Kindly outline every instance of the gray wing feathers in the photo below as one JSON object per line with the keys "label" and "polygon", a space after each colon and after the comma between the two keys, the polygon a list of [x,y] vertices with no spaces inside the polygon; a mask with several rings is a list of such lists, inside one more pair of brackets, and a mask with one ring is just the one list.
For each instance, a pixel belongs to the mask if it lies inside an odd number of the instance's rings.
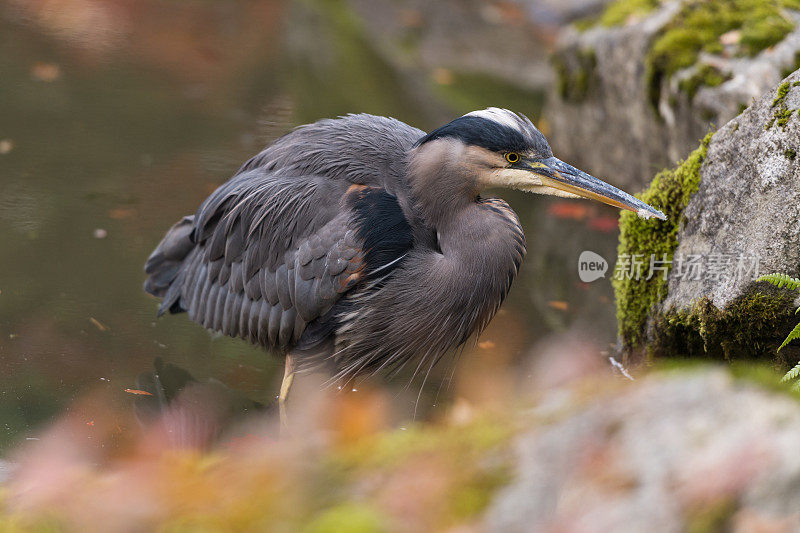
{"label": "gray wing feathers", "polygon": [[208,197],[194,216],[184,218],[170,230],[147,262],[145,291],[164,299],[159,312],[188,310],[190,318],[208,328],[244,338],[267,347],[284,347],[299,340],[306,326],[327,314],[340,297],[358,282],[364,263],[362,245],[348,226],[350,214],[343,200],[351,184],[379,187],[398,195],[404,190],[402,184],[406,153],[425,133],[393,119],[363,115],[352,115],[338,119],[324,120],[299,128],[279,139],[242,166],[237,174]]}
{"label": "gray wing feathers", "polygon": [[[196,242],[173,277],[177,280],[170,288],[176,295],[173,302],[189,313],[190,318],[207,328],[272,348],[283,349],[299,341],[308,323],[326,314],[341,296],[358,281],[364,261],[359,242],[350,226],[350,214],[340,200],[346,190],[313,180],[293,180],[287,187],[286,180],[262,175],[263,179],[251,175],[246,183],[226,184],[210,197],[194,217],[189,217],[170,230]],[[165,240],[176,241],[169,233]]]}
{"label": "gray wing feathers", "polygon": [[191,238],[193,230],[194,216],[186,216],[170,228],[161,242],[148,259],[145,266],[145,272],[149,275],[144,285],[144,290],[148,293],[163,299],[159,311],[159,315],[174,306],[180,295],[174,283],[180,272],[185,258],[193,249],[195,245]]}

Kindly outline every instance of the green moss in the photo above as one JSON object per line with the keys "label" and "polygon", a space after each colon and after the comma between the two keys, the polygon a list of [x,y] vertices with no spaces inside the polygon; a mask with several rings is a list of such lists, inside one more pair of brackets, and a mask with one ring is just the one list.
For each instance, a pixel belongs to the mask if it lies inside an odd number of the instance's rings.
{"label": "green moss", "polygon": [[474,421],[467,426],[438,428],[434,430],[420,426],[410,426],[406,430],[390,432],[352,447],[348,452],[339,458],[346,467],[368,468],[391,467],[401,463],[412,456],[445,451],[450,455],[467,462],[469,458],[480,455],[487,450],[497,447],[507,442],[513,432],[510,424],[497,420],[486,420]]}
{"label": "green moss", "polygon": [[732,530],[731,526],[732,520],[739,506],[734,498],[730,497],[723,497],[706,503],[690,505],[687,511],[687,516],[686,533],[709,533]]}
{"label": "green moss", "polygon": [[551,59],[552,64],[557,76],[557,91],[561,98],[566,101],[579,102],[585,99],[594,80],[597,62],[594,49],[581,49],[575,56],[577,60],[577,65],[570,66],[564,58],[555,54]]}
{"label": "green moss", "polygon": [[389,530],[380,514],[370,507],[363,504],[351,503],[346,503],[334,507],[325,511],[317,517],[303,530],[307,533],[338,533],[342,532],[365,533],[377,533]]}
{"label": "green moss", "polygon": [[784,82],[777,88],[776,95],[771,105],[774,108],[780,105],[782,105],[785,99],[788,94],[791,87],[790,82]]}
{"label": "green moss", "polygon": [[800,400],[800,390],[796,389],[793,384],[783,381],[782,378],[787,367],[782,365],[758,363],[754,363],[747,361],[734,361],[729,366],[732,376],[738,381],[758,385],[766,390],[788,396],[796,400]]}
{"label": "green moss", "polygon": [[638,15],[643,15],[653,10],[659,6],[660,0],[617,0],[609,5],[599,19],[599,23],[606,27],[620,26],[627,22],[631,16]]}
{"label": "green moss", "polygon": [[[632,212],[622,212],[620,219],[620,240],[618,251],[620,256],[632,257],[638,254],[648,259],[653,253],[659,260],[665,255],[670,260],[678,243],[677,236],[683,213],[691,197],[699,186],[700,172],[712,134],[710,132],[690,156],[675,169],[663,171],[656,175],[648,189],[640,196],[643,201],[663,211],[668,219],[664,221],[642,219]],[[650,280],[640,279],[614,279],[613,283],[616,297],[619,334],[626,347],[641,345],[648,312],[667,295],[667,285],[662,276],[653,276]]]}
{"label": "green moss", "polygon": [[765,125],[765,130],[769,130],[772,126],[776,124],[784,130],[795,110],[788,108],[785,104],[785,100],[790,90],[794,85],[789,82],[784,82],[777,89],[775,98],[773,99],[772,108],[776,108],[771,118]]}
{"label": "green moss", "polygon": [[784,152],[784,156],[791,161],[793,161],[796,159],[797,153],[794,149],[786,149]]}
{"label": "green moss", "polygon": [[780,42],[796,25],[786,14],[784,8],[800,9],[800,0],[721,0],[713,2],[690,0],[685,2],[677,14],[657,35],[645,61],[645,81],[650,102],[657,110],[662,84],[676,72],[696,64],[700,52],[716,54],[722,51],[720,36],[735,29],[741,32],[738,54],[744,56],[753,56],[766,48]]}
{"label": "green moss", "polygon": [[465,521],[482,513],[489,505],[498,489],[508,484],[512,477],[510,469],[506,464],[493,469],[482,471],[480,475],[474,476],[465,483],[461,484],[457,489],[452,492],[449,503],[449,512],[456,522]]}
{"label": "green moss", "polygon": [[724,74],[718,69],[710,65],[703,65],[692,75],[679,83],[679,89],[687,94],[690,101],[693,99],[700,87],[706,86],[711,87],[719,86],[724,82],[732,78],[729,74]]}
{"label": "green moss", "polygon": [[593,27],[599,24],[606,27],[611,27],[624,25],[632,16],[639,15],[644,15],[658,7],[660,4],[660,0],[616,0],[608,5],[604,11],[600,15],[582,19],[574,23],[575,27],[580,31],[584,31]]}
{"label": "green moss", "polygon": [[682,355],[688,357],[698,357],[730,361],[738,359],[764,359],[786,365],[785,354],[776,355],[776,351],[787,331],[793,327],[792,295],[764,289],[771,292],[751,292],[735,300],[723,309],[718,309],[706,298],[699,300],[690,309],[677,312],[670,312],[653,318],[654,325],[648,347],[648,353],[655,357]]}
{"label": "green moss", "polygon": [[783,106],[775,113],[776,124],[784,129],[788,123],[789,119],[792,117],[793,111]]}

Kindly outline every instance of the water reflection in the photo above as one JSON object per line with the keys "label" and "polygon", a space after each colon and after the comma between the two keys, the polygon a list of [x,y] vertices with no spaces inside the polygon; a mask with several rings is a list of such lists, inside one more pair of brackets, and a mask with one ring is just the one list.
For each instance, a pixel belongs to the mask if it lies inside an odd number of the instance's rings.
{"label": "water reflection", "polygon": [[[181,315],[155,320],[156,303],[141,291],[143,261],[174,221],[193,211],[211,191],[262,145],[296,124],[349,112],[368,112],[392,116],[428,129],[471,109],[499,104],[538,117],[542,94],[467,72],[429,77],[419,69],[399,70],[366,41],[357,18],[340,2],[140,2],[135,4],[89,0],[32,1],[12,0],[0,8],[0,141],[0,267],[0,448],[34,434],[35,428],[80,397],[104,398],[97,410],[146,401],[123,391],[137,388],[137,376],[151,370],[154,359],[184,369],[201,382],[212,377],[252,402],[270,404],[280,376],[280,362],[241,341],[213,336]],[[454,368],[443,364],[418,400],[417,387],[395,382],[393,396],[400,419],[415,411],[422,417],[455,395],[478,394],[471,376],[516,363],[531,344],[548,333],[574,328],[603,343],[612,341],[615,327],[608,280],[585,286],[576,277],[577,256],[586,248],[612,258],[616,240],[612,209],[593,205],[579,217],[551,211],[554,200],[503,193],[523,219],[530,253],[508,301],[476,347],[466,351],[454,376],[461,386],[447,382]]]}

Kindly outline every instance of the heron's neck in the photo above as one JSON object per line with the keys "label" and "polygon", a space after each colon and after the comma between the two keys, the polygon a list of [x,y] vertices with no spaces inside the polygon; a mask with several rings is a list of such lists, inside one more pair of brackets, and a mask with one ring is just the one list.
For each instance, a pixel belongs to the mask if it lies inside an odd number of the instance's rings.
{"label": "heron's neck", "polygon": [[434,228],[438,231],[447,231],[461,215],[473,205],[478,197],[477,171],[462,161],[466,160],[457,152],[464,148],[457,143],[437,142],[419,148],[412,152],[409,162],[407,177],[416,214],[423,219],[425,224]]}

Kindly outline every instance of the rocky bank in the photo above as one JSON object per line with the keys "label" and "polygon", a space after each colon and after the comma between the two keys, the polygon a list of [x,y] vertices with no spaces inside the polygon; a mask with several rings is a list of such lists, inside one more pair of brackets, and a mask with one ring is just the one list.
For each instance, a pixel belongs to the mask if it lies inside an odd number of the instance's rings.
{"label": "rocky bank", "polygon": [[625,188],[642,189],[655,172],[686,156],[713,125],[724,125],[790,72],[800,67],[800,30],[798,26],[800,4],[790,1],[733,0],[726,2],[694,2],[686,0],[643,1],[617,0],[601,15],[565,29],[560,36],[552,61],[557,78],[544,114],[552,129],[549,138],[555,151],[576,164]]}
{"label": "rocky bank", "polygon": [[[711,135],[681,164],[656,176],[643,198],[666,212],[668,221],[643,221],[627,215],[621,216],[620,261],[628,261],[627,275],[615,281],[621,342],[628,352],[643,348],[649,354],[725,358],[777,358],[778,364],[795,363],[798,355],[792,346],[776,355],[774,351],[796,322],[793,292],[772,289],[763,282],[754,282],[758,274],[781,273],[796,276],[800,268],[800,127],[800,70],[770,90],[738,116]],[[660,261],[666,258],[671,266],[666,280],[661,270],[646,280],[650,260]],[[631,265],[640,260],[644,274],[636,272]]]}

